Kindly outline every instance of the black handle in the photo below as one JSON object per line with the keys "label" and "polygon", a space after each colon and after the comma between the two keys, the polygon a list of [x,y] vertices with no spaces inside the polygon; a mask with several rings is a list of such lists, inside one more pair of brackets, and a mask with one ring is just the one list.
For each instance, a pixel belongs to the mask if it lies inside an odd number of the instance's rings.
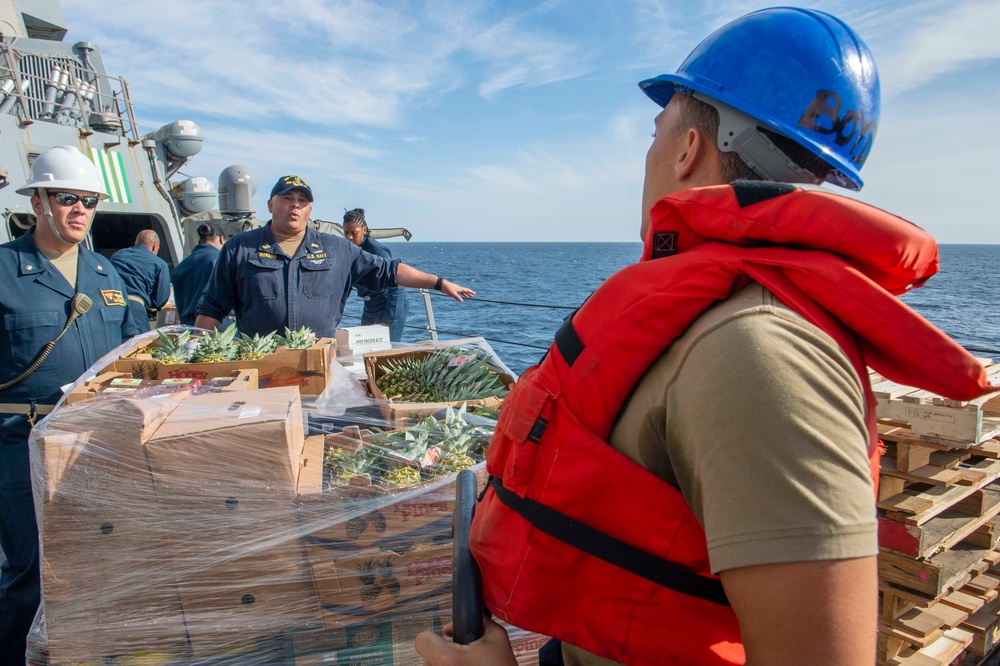
{"label": "black handle", "polygon": [[454,531],[453,558],[453,641],[460,644],[468,644],[482,637],[484,633],[484,610],[481,572],[469,548],[469,537],[477,496],[477,483],[475,473],[468,469],[458,472],[456,484],[456,500],[453,518]]}

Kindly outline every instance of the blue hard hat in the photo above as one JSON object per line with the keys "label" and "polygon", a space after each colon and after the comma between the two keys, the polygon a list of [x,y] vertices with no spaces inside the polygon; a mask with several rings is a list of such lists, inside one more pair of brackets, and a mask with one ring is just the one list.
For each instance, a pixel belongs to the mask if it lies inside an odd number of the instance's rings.
{"label": "blue hard hat", "polygon": [[780,7],[756,11],[730,22],[706,38],[686,59],[675,74],[665,74],[638,83],[645,94],[664,107],[679,88],[711,104],[713,99],[755,119],[761,126],[793,140],[835,168],[825,180],[856,191],[864,185],[859,172],[867,158],[877,130],[880,110],[880,86],[876,67],[868,47],[852,29],[834,16],[811,9]]}

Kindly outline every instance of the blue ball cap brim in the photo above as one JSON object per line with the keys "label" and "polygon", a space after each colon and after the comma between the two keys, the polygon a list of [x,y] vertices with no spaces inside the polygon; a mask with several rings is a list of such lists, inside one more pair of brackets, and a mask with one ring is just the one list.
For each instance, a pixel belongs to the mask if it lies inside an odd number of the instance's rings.
{"label": "blue ball cap brim", "polygon": [[289,175],[283,177],[278,180],[272,189],[269,198],[284,195],[294,190],[300,190],[310,202],[314,201],[312,192],[310,186],[300,177],[293,175]]}

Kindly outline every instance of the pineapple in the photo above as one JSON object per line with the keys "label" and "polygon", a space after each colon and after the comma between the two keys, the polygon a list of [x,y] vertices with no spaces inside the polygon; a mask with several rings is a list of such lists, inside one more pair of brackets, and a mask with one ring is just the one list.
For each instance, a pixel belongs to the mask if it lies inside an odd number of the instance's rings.
{"label": "pineapple", "polygon": [[397,430],[386,433],[379,432],[371,435],[370,439],[379,443],[381,448],[412,461],[417,460],[424,455],[431,444],[427,428],[419,424],[404,430]]}
{"label": "pineapple", "polygon": [[165,364],[177,364],[186,363],[191,360],[191,353],[187,346],[190,336],[191,331],[185,331],[174,338],[167,334],[158,330],[157,332],[158,336],[151,347],[151,353],[154,359],[158,360]]}
{"label": "pineapple", "polygon": [[382,477],[383,485],[395,488],[400,488],[415,485],[421,482],[420,471],[413,467],[403,466],[390,471]]}
{"label": "pineapple", "polygon": [[278,336],[278,346],[284,346],[290,349],[306,349],[311,347],[316,343],[317,338],[314,332],[306,326],[296,330],[291,330],[287,327],[284,328],[285,336]]}
{"label": "pineapple", "polygon": [[465,453],[446,453],[434,463],[434,468],[435,472],[441,475],[445,475],[452,474],[467,468],[473,467],[476,463],[474,459]]}
{"label": "pineapple", "polygon": [[474,466],[477,462],[471,455],[481,451],[489,441],[484,442],[481,435],[474,426],[470,427],[464,419],[465,405],[459,410],[448,409],[442,428],[447,435],[441,440],[441,455],[433,464],[434,469],[439,473],[446,474],[456,473],[461,470]]}
{"label": "pineapple", "polygon": [[377,473],[378,456],[373,456],[368,450],[364,449],[354,452],[338,447],[333,447],[327,451],[324,460],[325,475],[332,485],[350,485],[351,478],[365,474]]}
{"label": "pineapple", "polygon": [[484,350],[474,347],[454,347],[435,350],[422,358],[411,356],[398,359],[390,359],[378,368],[383,372],[375,383],[386,397],[411,402],[448,402],[506,396],[507,390],[503,384],[500,374],[489,365],[490,357]]}
{"label": "pineapple", "polygon": [[244,333],[240,333],[240,339],[237,349],[237,360],[257,360],[274,351],[278,345],[274,332],[272,332],[262,338],[257,333],[252,338]]}
{"label": "pineapple", "polygon": [[[467,415],[467,408],[464,403],[459,409],[447,407],[443,421],[429,415],[418,423],[406,429],[370,435],[368,439],[378,442],[378,449],[386,453],[382,456],[386,465],[401,469],[390,469],[382,475],[381,482],[384,486],[398,488],[421,482],[420,471],[435,475],[450,474],[475,465],[483,459],[485,450],[495,429],[495,423],[481,416]],[[404,458],[414,462],[421,469],[409,468],[404,464],[390,462],[392,458]]]}
{"label": "pineapple", "polygon": [[231,326],[225,330],[220,332],[217,328],[211,333],[201,337],[199,344],[193,355],[191,360],[196,363],[224,362],[234,360],[236,356],[236,346],[234,342],[237,327]]}

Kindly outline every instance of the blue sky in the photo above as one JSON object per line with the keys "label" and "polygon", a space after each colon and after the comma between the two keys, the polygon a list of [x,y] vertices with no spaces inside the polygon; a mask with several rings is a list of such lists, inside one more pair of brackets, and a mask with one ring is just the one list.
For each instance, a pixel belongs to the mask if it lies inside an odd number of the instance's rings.
{"label": "blue sky", "polygon": [[[98,43],[108,72],[128,80],[140,128],[148,132],[179,118],[196,121],[205,136],[204,148],[182,172],[216,181],[223,168],[240,163],[256,174],[258,216],[267,219],[266,198],[276,178],[294,172],[308,181],[316,194],[313,217],[339,221],[347,208],[364,207],[371,226],[406,226],[418,241],[637,241],[644,158],[658,108],[638,90],[637,81],[674,70],[703,37],[735,17],[775,3],[721,0],[484,2],[479,0],[375,1],[172,0],[155,5],[131,0],[62,0],[71,40]],[[1000,39],[1000,3],[995,0],[830,0],[798,4],[841,16],[866,40],[877,62],[882,84],[882,114],[877,139],[862,173],[866,185],[859,198],[903,216],[932,232],[941,243],[1000,243],[995,191],[1000,185]]]}

